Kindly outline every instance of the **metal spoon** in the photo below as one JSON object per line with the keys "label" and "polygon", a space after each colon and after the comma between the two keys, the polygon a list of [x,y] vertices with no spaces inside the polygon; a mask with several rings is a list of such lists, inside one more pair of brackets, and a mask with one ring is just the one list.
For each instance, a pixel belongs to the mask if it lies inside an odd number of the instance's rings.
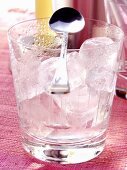
{"label": "metal spoon", "polygon": [[68,33],[74,33],[78,32],[82,30],[85,24],[85,22],[83,17],[78,11],[73,8],[68,7],[64,7],[56,11],[51,17],[49,23],[50,28],[56,32],[63,33],[63,39],[62,43],[61,52],[58,65],[50,88],[51,93],[66,93],[70,92],[70,88],[69,83],[67,69],[67,61],[66,57],[68,40]]}

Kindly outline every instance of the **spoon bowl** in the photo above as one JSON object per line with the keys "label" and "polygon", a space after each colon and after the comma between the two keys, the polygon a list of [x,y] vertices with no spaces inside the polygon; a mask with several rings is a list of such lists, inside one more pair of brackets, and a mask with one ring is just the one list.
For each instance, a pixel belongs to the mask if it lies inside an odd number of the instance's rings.
{"label": "spoon bowl", "polygon": [[57,32],[61,32],[74,33],[78,32],[82,30],[85,24],[85,21],[83,17],[78,11],[73,8],[67,7],[63,8],[62,8],[58,10],[54,13],[50,19],[49,24],[52,30],[56,31]]}

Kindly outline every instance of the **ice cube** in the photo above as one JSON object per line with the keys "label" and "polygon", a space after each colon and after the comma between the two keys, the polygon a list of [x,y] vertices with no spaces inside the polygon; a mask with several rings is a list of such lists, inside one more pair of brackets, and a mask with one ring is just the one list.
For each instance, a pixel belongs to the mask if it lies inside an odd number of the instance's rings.
{"label": "ice cube", "polygon": [[86,75],[86,71],[83,64],[82,65],[82,60],[80,58],[79,53],[75,51],[75,52],[68,53],[67,56],[67,66],[69,77],[70,90],[72,90],[76,88],[76,87],[83,86],[84,84]]}
{"label": "ice cube", "polygon": [[38,78],[39,80],[39,84],[40,88],[43,88],[44,90],[48,89],[49,85],[50,86],[54,76],[55,72],[55,71],[57,67],[58,58],[54,57],[52,57],[48,59],[43,61],[42,62],[39,67],[39,74]]}
{"label": "ice cube", "polygon": [[13,69],[14,79],[16,91],[16,94],[19,101],[25,100],[25,99],[33,97],[36,93],[33,89],[37,88],[38,84],[38,69],[39,65],[38,61],[29,61],[29,63],[24,63],[26,62],[22,63],[21,61],[16,61],[13,66],[14,67],[15,65],[15,69]]}
{"label": "ice cube", "polygon": [[19,108],[20,112],[20,116],[23,128],[30,134],[37,137],[42,138],[47,136],[51,133],[53,129],[60,128],[67,128],[68,126],[66,116],[62,111],[60,107],[57,104],[52,97],[52,94],[51,96],[45,93],[40,94],[42,95],[38,95],[30,99],[25,100],[21,102],[20,101],[20,106]]}
{"label": "ice cube", "polygon": [[83,63],[85,68],[88,70],[89,70],[95,67],[105,66],[110,70],[114,70],[116,69],[117,51],[118,50],[117,45],[111,45],[113,44],[113,40],[107,37],[97,37],[95,38],[91,38],[87,40],[81,45],[79,54],[82,59],[82,63]]}
{"label": "ice cube", "polygon": [[[85,69],[80,60],[79,53],[77,52],[72,52],[67,54],[67,66],[69,79],[70,89],[71,90],[75,89],[75,88],[80,86],[84,84],[85,80],[86,73]],[[52,57],[42,62],[41,66],[39,68],[39,83],[41,88],[46,89],[50,88],[50,86],[53,80],[53,78],[55,74],[56,68],[57,70],[57,66],[59,63],[59,57]]]}
{"label": "ice cube", "polygon": [[92,121],[94,119],[95,113],[96,107],[97,109],[98,96],[94,89],[93,90],[88,88],[88,87],[84,85],[84,87],[80,86],[74,89],[69,93],[65,94],[55,95],[53,97],[56,102],[59,106],[64,112],[66,115],[68,122],[71,127],[75,126],[79,127],[84,126],[86,126],[88,122]]}
{"label": "ice cube", "polygon": [[16,92],[18,97],[17,97],[19,101],[21,101],[27,99],[33,98],[33,97],[38,95],[44,92],[46,89],[50,84],[53,78],[55,71],[56,66],[55,65],[57,60],[54,56],[54,58],[50,58],[41,62],[40,60],[39,62],[37,58],[35,61],[31,59],[29,62],[30,63],[23,63],[20,61],[16,61],[18,62],[16,65],[17,69],[16,70],[17,73],[14,73],[18,75],[16,75],[16,79],[14,80],[16,85]]}
{"label": "ice cube", "polygon": [[86,84],[89,85],[87,86],[92,88],[96,90],[97,90],[101,91],[99,90],[107,91],[109,92],[113,90],[115,81],[116,80],[115,73],[116,72],[108,72],[110,71],[103,67],[96,67],[94,68],[93,68],[87,72],[86,79]]}

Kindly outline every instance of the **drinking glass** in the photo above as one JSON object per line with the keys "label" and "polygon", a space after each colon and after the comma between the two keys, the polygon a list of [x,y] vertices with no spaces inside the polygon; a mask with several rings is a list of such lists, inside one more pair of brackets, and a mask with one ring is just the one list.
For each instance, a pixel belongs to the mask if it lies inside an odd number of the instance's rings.
{"label": "drinking glass", "polygon": [[121,50],[123,39],[123,31],[118,27],[102,21],[86,19],[86,24],[82,31],[75,34],[69,34],[67,54],[67,69],[69,77],[70,92],[65,94],[52,94],[50,88],[56,70],[59,63],[59,59],[63,38],[63,34],[51,31],[48,25],[48,18],[26,21],[16,24],[9,29],[8,34],[11,61],[11,65],[16,96],[23,148],[31,155],[40,160],[51,162],[56,162],[64,164],[84,162],[96,157],[103,151],[105,145],[106,135],[115,89],[118,69],[121,58]]}
{"label": "drinking glass", "polygon": [[106,19],[108,23],[111,23],[118,26],[119,27],[124,31],[124,41],[121,56],[122,54],[121,61],[121,67],[120,67],[118,76],[116,92],[118,96],[122,97],[127,99],[126,92],[127,94],[127,1],[111,0],[110,1],[106,1],[106,8],[107,12]]}

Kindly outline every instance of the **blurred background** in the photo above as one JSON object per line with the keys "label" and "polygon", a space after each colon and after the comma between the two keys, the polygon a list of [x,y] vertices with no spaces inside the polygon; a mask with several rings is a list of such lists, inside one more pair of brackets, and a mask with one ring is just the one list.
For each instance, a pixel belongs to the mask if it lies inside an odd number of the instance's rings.
{"label": "blurred background", "polygon": [[10,0],[12,1],[8,0],[0,0],[0,25],[1,29],[6,29],[10,26],[16,23],[17,22],[27,19],[33,18],[34,17],[35,1],[36,0]]}

